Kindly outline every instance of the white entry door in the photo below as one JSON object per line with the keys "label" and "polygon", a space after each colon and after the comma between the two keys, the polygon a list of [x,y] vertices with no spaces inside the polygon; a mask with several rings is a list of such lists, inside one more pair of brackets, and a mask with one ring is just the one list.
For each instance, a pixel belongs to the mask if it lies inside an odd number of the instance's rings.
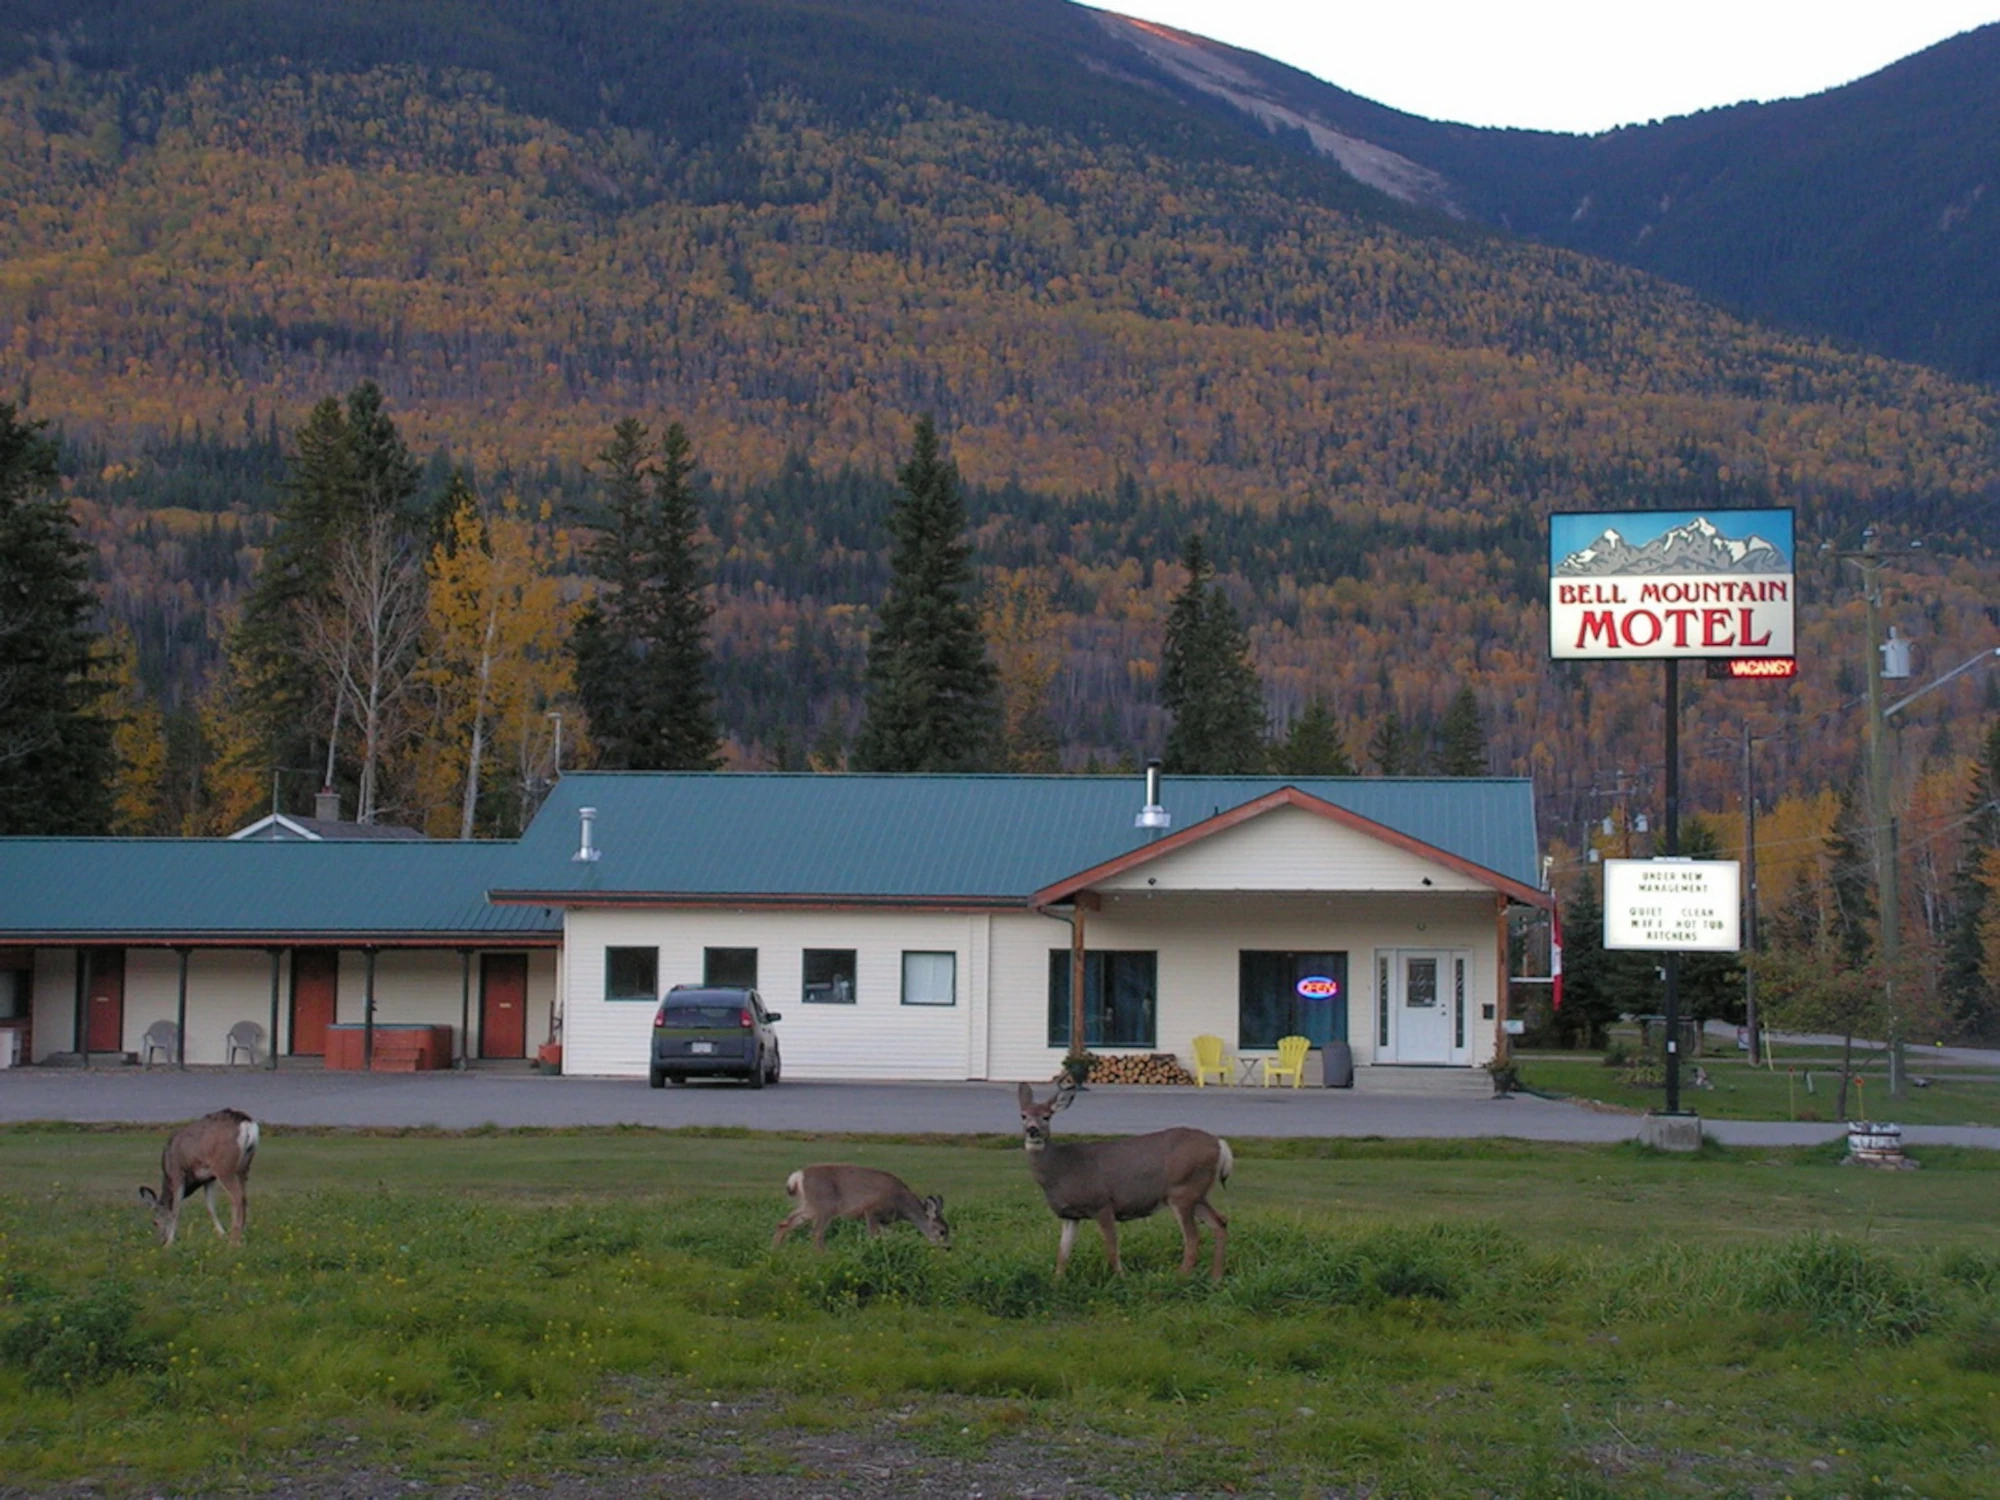
{"label": "white entry door", "polygon": [[1379,1041],[1386,1061],[1411,1064],[1448,1064],[1464,1062],[1469,1054],[1466,1047],[1468,958],[1462,951],[1400,949],[1382,953],[1378,966]]}

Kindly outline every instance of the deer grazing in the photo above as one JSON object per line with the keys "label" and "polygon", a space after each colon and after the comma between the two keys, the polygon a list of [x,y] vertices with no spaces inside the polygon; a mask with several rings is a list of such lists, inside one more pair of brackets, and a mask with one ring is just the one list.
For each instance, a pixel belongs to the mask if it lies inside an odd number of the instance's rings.
{"label": "deer grazing", "polygon": [[154,1222],[165,1246],[174,1243],[181,1205],[197,1186],[204,1190],[206,1206],[219,1236],[225,1232],[215,1206],[215,1189],[219,1184],[229,1196],[232,1213],[228,1236],[232,1243],[240,1243],[247,1220],[246,1181],[260,1136],[257,1121],[236,1109],[223,1109],[183,1126],[172,1135],[163,1151],[161,1161],[162,1182],[158,1193],[143,1184],[138,1190],[141,1201],[152,1207]]}
{"label": "deer grazing", "polygon": [[918,1197],[901,1179],[885,1171],[846,1164],[813,1164],[789,1175],[785,1192],[799,1204],[776,1228],[772,1248],[780,1246],[791,1232],[810,1220],[815,1249],[823,1251],[825,1232],[833,1219],[856,1219],[865,1223],[871,1236],[879,1235],[883,1224],[901,1219],[912,1223],[933,1243],[948,1249],[951,1239],[941,1196]]}
{"label": "deer grazing", "polygon": [[1070,1257],[1079,1221],[1094,1220],[1102,1233],[1113,1272],[1122,1275],[1117,1223],[1150,1216],[1166,1203],[1177,1217],[1185,1243],[1180,1273],[1188,1276],[1197,1261],[1199,1245],[1197,1220],[1209,1224],[1214,1239],[1211,1277],[1222,1280],[1228,1219],[1208,1202],[1207,1195],[1217,1182],[1226,1182],[1233,1169],[1233,1154],[1227,1142],[1201,1129],[1181,1127],[1104,1142],[1056,1145],[1049,1138],[1050,1118],[1073,1101],[1077,1085],[1067,1078],[1047,1102],[1037,1102],[1028,1083],[1019,1084],[1018,1096],[1029,1167],[1050,1208],[1062,1222],[1056,1273],[1061,1278]]}

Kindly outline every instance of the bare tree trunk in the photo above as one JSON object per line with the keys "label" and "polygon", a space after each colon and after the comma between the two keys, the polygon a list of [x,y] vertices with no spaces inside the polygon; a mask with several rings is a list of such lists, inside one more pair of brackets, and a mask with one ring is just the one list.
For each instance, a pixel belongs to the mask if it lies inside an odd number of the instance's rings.
{"label": "bare tree trunk", "polygon": [[342,540],[333,558],[331,598],[302,612],[303,633],[310,654],[355,705],[363,744],[357,822],[374,823],[377,812],[380,761],[385,753],[388,715],[411,686],[417,645],[426,621],[425,574],[411,547],[397,536],[393,519],[377,515],[358,533]]}
{"label": "bare tree trunk", "polygon": [[460,838],[469,841],[473,836],[485,736],[485,722],[499,617],[498,606],[496,602],[489,607],[481,653],[461,817]]}

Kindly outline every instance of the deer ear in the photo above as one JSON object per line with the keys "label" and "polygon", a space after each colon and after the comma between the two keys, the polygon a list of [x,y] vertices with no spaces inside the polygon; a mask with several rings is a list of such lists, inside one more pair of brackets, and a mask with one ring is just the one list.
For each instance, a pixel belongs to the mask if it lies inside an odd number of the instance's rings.
{"label": "deer ear", "polygon": [[1035,1102],[1032,1089],[1029,1083],[1023,1081],[1018,1084],[1017,1097],[1020,1108],[1024,1111]]}
{"label": "deer ear", "polygon": [[139,1201],[149,1206],[158,1206],[159,1201],[153,1189],[142,1184],[137,1191]]}
{"label": "deer ear", "polygon": [[933,1212],[941,1215],[944,1201],[940,1195],[930,1195],[923,1200],[924,1205]]}

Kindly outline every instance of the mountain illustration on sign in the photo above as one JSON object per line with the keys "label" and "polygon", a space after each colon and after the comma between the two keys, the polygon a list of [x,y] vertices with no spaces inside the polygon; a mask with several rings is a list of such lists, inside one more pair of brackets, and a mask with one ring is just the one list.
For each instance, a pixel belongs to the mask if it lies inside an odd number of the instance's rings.
{"label": "mountain illustration on sign", "polygon": [[1707,573],[1790,572],[1790,561],[1776,545],[1754,534],[1739,538],[1728,537],[1704,517],[1696,517],[1691,523],[1669,529],[1643,546],[1633,547],[1614,529],[1608,529],[1593,542],[1563,558],[1555,569],[1558,575],[1574,576],[1655,574],[1674,575]]}

